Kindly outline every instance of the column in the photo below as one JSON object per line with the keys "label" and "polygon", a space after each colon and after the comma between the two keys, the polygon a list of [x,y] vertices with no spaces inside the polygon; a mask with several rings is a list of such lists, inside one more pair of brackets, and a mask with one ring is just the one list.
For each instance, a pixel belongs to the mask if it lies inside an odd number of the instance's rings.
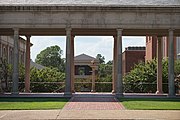
{"label": "column", "polygon": [[71,90],[74,94],[75,91],[74,86],[75,79],[74,78],[74,37],[76,36],[71,36],[71,54],[72,52],[71,57],[71,71],[72,69],[71,76],[71,81],[72,79],[71,84]]}
{"label": "column", "polygon": [[91,65],[92,71],[92,83],[91,92],[96,92],[95,89],[95,70],[96,66],[94,64],[94,60],[90,62],[93,64]]}
{"label": "column", "polygon": [[3,51],[2,46],[1,36],[0,38],[0,59],[2,56],[2,49]]}
{"label": "column", "polygon": [[26,43],[26,53],[25,68],[25,92],[28,93],[30,92],[30,37],[32,36],[27,35],[26,38],[27,38]]}
{"label": "column", "polygon": [[13,58],[14,56],[13,63],[13,69],[12,82],[13,80],[12,89],[12,94],[18,94],[19,92],[18,88],[19,78],[19,29],[18,28],[14,28],[14,47]]}
{"label": "column", "polygon": [[162,94],[163,93],[162,88],[162,37],[157,37],[157,89],[156,94]]}
{"label": "column", "polygon": [[112,80],[113,78],[112,85],[112,93],[116,93],[116,89],[117,75],[117,38],[118,37],[114,36],[114,42],[113,55],[113,76]]}
{"label": "column", "polygon": [[71,58],[72,60],[71,53],[71,28],[66,28],[66,71],[65,69],[66,73],[65,77],[66,75],[65,86],[65,91],[64,96],[69,97],[71,97],[72,93],[71,84],[71,72],[72,72],[71,68],[72,70],[71,65]]}
{"label": "column", "polygon": [[117,61],[117,70],[116,68],[117,72],[116,74],[117,74],[116,90],[116,95],[119,99],[119,97],[123,97],[123,87],[122,72],[122,29],[117,29],[117,58],[118,56]]}
{"label": "column", "polygon": [[174,75],[174,41],[173,36],[174,38],[173,31],[171,28],[169,31],[169,43],[168,48],[169,46],[168,51],[168,86],[169,90],[168,95],[170,97],[174,97],[175,95],[175,90]]}

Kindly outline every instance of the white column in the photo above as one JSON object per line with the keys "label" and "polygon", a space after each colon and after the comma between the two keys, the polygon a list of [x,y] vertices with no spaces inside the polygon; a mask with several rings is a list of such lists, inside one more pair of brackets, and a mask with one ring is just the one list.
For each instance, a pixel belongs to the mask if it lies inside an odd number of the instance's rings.
{"label": "white column", "polygon": [[26,43],[26,52],[25,67],[25,92],[29,93],[30,91],[30,37],[32,36],[27,35],[26,38],[27,38]]}
{"label": "white column", "polygon": [[65,87],[65,91],[64,96],[69,97],[71,97],[72,93],[71,89],[72,91],[71,84],[71,76],[72,74],[71,75],[72,70],[70,69],[72,69],[71,65],[72,61],[71,63],[72,58],[71,53],[72,55],[71,50],[71,44],[72,46],[71,41],[71,30],[73,29],[69,28],[66,28],[66,73],[65,77],[66,75]]}
{"label": "white column", "polygon": [[112,93],[116,93],[116,89],[117,77],[117,38],[118,37],[114,36],[114,42],[113,55],[113,76],[112,80],[113,78],[112,85]]}
{"label": "white column", "polygon": [[123,95],[123,87],[122,72],[122,29],[117,29],[117,58],[118,56],[117,61],[117,81],[116,86],[117,84],[116,89],[116,96],[118,97],[122,97]]}
{"label": "white column", "polygon": [[162,43],[162,37],[157,37],[157,89],[156,94],[162,94],[163,93],[162,88],[162,45],[163,41]]}
{"label": "white column", "polygon": [[169,46],[168,51],[168,86],[169,90],[168,95],[170,97],[174,97],[175,95],[175,90],[174,75],[174,38],[173,31],[171,28],[169,31],[169,44],[168,48]]}
{"label": "white column", "polygon": [[12,82],[13,80],[12,89],[12,94],[18,94],[19,92],[18,88],[19,84],[18,86],[19,80],[19,29],[18,28],[14,28],[14,51],[13,55],[14,53],[13,58],[14,56],[13,63],[13,69]]}

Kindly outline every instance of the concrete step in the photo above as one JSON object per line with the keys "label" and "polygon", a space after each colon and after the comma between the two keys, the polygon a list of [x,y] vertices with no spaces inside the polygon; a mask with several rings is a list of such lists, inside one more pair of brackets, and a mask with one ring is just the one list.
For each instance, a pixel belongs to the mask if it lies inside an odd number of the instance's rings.
{"label": "concrete step", "polygon": [[74,96],[72,97],[114,97],[116,96],[111,93],[76,93],[72,95]]}

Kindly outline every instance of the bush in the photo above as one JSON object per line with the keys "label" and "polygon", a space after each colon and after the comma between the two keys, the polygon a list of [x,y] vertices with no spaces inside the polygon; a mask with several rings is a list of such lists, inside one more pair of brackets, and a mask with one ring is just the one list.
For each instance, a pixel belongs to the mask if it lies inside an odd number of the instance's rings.
{"label": "bush", "polygon": [[[127,92],[134,92],[139,93],[143,92],[147,93],[156,92],[156,88],[157,80],[156,82],[157,76],[157,63],[155,59],[151,61],[148,61],[145,63],[142,62],[136,65],[135,65],[134,69],[129,72],[129,73],[125,75],[123,80],[124,82],[124,91]],[[167,93],[168,91],[168,62],[167,60],[163,60],[162,63],[162,70],[163,88],[163,92]],[[180,74],[180,60],[177,60],[175,63],[175,74],[176,76]]]}
{"label": "bush", "polygon": [[[60,92],[64,91],[64,86],[65,86],[63,82],[65,81],[65,74],[61,72],[56,68],[50,68],[46,67],[46,68],[39,70],[35,68],[31,68],[30,72],[30,76],[31,86],[30,90],[33,92]],[[19,90],[20,92],[24,92],[25,86],[25,69],[24,65],[20,64],[19,67]],[[9,65],[8,68],[8,73],[9,83],[7,92],[10,92],[12,88],[12,65]]]}

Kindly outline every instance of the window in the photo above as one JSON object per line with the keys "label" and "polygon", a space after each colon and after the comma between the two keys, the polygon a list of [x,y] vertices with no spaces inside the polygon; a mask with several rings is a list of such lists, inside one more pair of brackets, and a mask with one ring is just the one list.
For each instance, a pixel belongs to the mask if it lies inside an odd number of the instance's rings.
{"label": "window", "polygon": [[85,67],[79,67],[78,70],[78,74],[81,75],[85,75]]}

